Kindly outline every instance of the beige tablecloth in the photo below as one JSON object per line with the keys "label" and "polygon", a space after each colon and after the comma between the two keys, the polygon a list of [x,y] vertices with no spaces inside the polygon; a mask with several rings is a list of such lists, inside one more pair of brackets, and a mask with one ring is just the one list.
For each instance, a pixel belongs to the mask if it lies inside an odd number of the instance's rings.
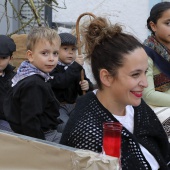
{"label": "beige tablecloth", "polygon": [[83,150],[77,150],[73,148],[62,145],[40,140],[33,138],[8,132],[2,131],[1,129],[0,134],[0,170],[118,170],[119,166],[118,159],[113,157],[95,153],[91,151]]}

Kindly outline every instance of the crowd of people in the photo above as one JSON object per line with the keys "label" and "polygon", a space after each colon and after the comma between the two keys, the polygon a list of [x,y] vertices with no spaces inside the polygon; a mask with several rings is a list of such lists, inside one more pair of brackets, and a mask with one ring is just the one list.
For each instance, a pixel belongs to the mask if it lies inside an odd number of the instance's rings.
{"label": "crowd of people", "polygon": [[[56,30],[46,27],[41,27],[33,28],[29,33],[27,39],[27,50],[26,55],[28,60],[22,62],[15,73],[14,68],[9,63],[16,48],[14,41],[9,37],[5,35],[0,35],[0,129],[9,131],[81,149],[85,149],[100,153],[102,152],[103,140],[103,123],[108,122],[120,122],[123,127],[121,134],[122,141],[121,148],[121,166],[123,170],[127,169],[156,170],[168,170],[170,167],[170,145],[168,139],[168,133],[151,106],[165,107],[170,107],[170,75],[169,71],[170,53],[170,2],[162,2],[157,4],[151,9],[147,24],[148,28],[152,33],[142,44],[138,39],[132,35],[124,32],[120,25],[111,23],[107,18],[101,17],[96,17],[89,22],[83,29],[83,37],[85,44],[86,57],[89,59],[93,75],[97,84],[94,89],[92,82],[87,78],[83,65],[84,61],[81,55],[77,55],[77,41],[75,36],[70,33],[64,33],[58,34]],[[84,80],[81,79],[81,71],[84,70]]]}

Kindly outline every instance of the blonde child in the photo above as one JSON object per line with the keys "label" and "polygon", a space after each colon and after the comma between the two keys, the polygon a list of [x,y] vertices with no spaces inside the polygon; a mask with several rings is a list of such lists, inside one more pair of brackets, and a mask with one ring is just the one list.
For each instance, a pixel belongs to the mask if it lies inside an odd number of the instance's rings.
{"label": "blonde child", "polygon": [[21,63],[20,67],[19,67],[15,76],[12,80],[12,89],[9,93],[7,98],[5,101],[5,107],[4,111],[8,121],[13,131],[17,133],[41,139],[48,140],[54,142],[59,142],[61,134],[57,132],[56,128],[59,123],[57,118],[59,115],[59,103],[56,99],[54,94],[51,88],[49,81],[52,77],[48,74],[56,67],[58,60],[58,54],[60,46],[60,38],[55,30],[49,28],[43,27],[38,27],[31,30],[27,38],[27,53],[26,53],[28,60]]}

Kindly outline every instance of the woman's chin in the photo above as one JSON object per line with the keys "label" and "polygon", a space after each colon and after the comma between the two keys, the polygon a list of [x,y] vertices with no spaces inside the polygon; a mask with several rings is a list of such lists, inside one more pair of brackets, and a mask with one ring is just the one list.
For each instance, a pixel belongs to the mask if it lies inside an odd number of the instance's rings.
{"label": "woman's chin", "polygon": [[137,100],[134,101],[134,103],[133,101],[131,105],[134,106],[139,106],[141,102],[141,98]]}

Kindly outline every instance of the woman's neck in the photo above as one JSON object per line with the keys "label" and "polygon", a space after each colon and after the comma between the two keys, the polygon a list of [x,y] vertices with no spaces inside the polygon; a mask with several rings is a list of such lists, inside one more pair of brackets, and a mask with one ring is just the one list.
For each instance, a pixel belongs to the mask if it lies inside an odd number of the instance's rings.
{"label": "woman's neck", "polygon": [[111,113],[115,115],[121,116],[125,116],[125,106],[117,102],[114,98],[114,96],[110,95],[110,92],[108,91],[98,90],[96,94],[97,97],[101,104]]}

